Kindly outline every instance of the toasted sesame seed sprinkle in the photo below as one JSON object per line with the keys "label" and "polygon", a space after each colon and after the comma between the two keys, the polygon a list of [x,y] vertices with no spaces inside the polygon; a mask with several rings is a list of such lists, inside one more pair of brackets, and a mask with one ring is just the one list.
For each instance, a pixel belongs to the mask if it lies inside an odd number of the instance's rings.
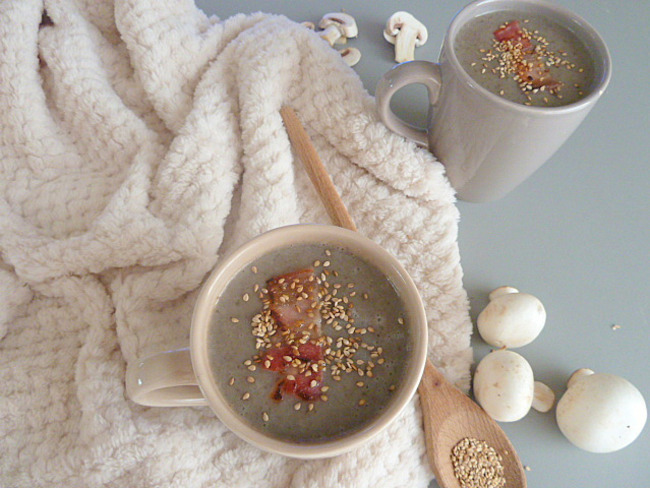
{"label": "toasted sesame seed sprinkle", "polygon": [[249,399],[250,398],[250,394],[251,393],[247,392],[243,394],[242,399],[243,401],[244,399],[244,401]]}
{"label": "toasted sesame seed sprinkle", "polygon": [[262,415],[262,417],[263,421],[268,422],[269,420],[269,416],[267,412],[263,412]]}
{"label": "toasted sesame seed sprinkle", "polygon": [[235,317],[231,317],[231,322],[236,323],[240,322],[239,321],[239,319]]}
{"label": "toasted sesame seed sprinkle", "polygon": [[251,383],[255,383],[255,378],[251,376],[248,376],[247,379],[248,382]]}
{"label": "toasted sesame seed sprinkle", "polygon": [[257,274],[258,270],[259,269],[255,266],[253,266],[252,265],[251,270],[254,274]]}

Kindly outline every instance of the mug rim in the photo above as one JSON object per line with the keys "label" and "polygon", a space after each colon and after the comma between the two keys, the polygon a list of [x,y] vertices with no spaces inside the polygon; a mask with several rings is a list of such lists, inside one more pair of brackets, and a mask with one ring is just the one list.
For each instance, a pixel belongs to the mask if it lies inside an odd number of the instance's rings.
{"label": "mug rim", "polygon": [[[611,79],[612,64],[610,52],[604,40],[594,27],[581,16],[562,6],[542,0],[476,0],[459,10],[452,20],[447,30],[443,47],[445,55],[462,81],[473,90],[495,103],[510,110],[515,109],[522,112],[537,115],[555,115],[579,111],[594,104],[605,91]],[[551,107],[537,106],[529,106],[503,98],[480,85],[463,67],[459,61],[454,48],[455,38],[465,24],[477,17],[477,11],[483,14],[525,6],[534,8],[539,12],[553,13],[555,21],[559,16],[582,32],[571,31],[587,46],[593,46],[591,50],[596,72],[595,85],[588,95],[570,104]]]}
{"label": "mug rim", "polygon": [[[202,287],[194,306],[190,335],[190,352],[193,368],[200,390],[215,414],[233,433],[253,445],[265,451],[303,459],[312,459],[330,457],[346,452],[360,445],[384,430],[397,417],[412,398],[420,382],[427,356],[428,331],[424,305],[415,284],[410,276],[395,257],[375,242],[356,232],[332,225],[314,224],[296,224],[270,230],[252,239],[229,255],[212,271]],[[236,274],[257,258],[269,252],[292,244],[322,242],[323,238],[342,240],[344,248],[357,243],[359,248],[373,253],[371,258],[365,255],[373,266],[386,266],[387,273],[381,268],[382,273],[388,274],[408,310],[412,349],[403,382],[394,394],[387,407],[360,430],[323,442],[301,443],[275,438],[252,427],[230,406],[221,393],[210,367],[207,337],[214,303],[219,294]]]}

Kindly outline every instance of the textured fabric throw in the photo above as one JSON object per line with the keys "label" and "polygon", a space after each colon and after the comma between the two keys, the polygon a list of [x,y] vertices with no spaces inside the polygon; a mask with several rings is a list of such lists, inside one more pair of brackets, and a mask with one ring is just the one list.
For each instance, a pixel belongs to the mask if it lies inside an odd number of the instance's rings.
{"label": "textured fabric throw", "polygon": [[426,151],[390,132],[378,121],[373,100],[339,54],[313,32],[284,17],[264,14],[240,15],[228,19],[208,18],[190,0],[1,0],[0,9],[0,487],[31,487],[426,487],[433,476],[426,459],[418,396],[388,429],[361,448],[329,460],[299,461],[260,451],[234,436],[208,408],[149,408],[136,405],[125,396],[125,366],[138,358],[187,343],[193,303],[203,279],[223,255],[265,230],[299,222],[330,223],[302,166],[294,157],[278,109],[291,104],[305,126],[361,232],[395,254],[412,275],[425,302],[430,330],[430,357],[451,381],[467,390],[471,358],[468,301],[463,287],[457,239],[458,210],[442,166]]}

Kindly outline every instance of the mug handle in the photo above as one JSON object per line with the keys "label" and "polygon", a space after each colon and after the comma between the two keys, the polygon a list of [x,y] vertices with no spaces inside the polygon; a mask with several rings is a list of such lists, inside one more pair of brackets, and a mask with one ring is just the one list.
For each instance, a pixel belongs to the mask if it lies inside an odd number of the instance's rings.
{"label": "mug handle", "polygon": [[390,106],[391,97],[400,89],[410,84],[421,83],[427,88],[428,97],[430,105],[435,104],[438,98],[442,81],[440,68],[438,64],[425,61],[412,61],[399,64],[383,75],[377,85],[375,92],[376,104],[379,116],[383,123],[391,130],[414,141],[420,146],[428,147],[427,131],[412,125],[395,115]]}
{"label": "mug handle", "polygon": [[193,370],[189,348],[183,348],[164,352],[130,362],[127,367],[126,376],[126,388],[127,396],[133,401],[141,405],[159,407],[190,406],[207,406],[208,404],[201,392]]}

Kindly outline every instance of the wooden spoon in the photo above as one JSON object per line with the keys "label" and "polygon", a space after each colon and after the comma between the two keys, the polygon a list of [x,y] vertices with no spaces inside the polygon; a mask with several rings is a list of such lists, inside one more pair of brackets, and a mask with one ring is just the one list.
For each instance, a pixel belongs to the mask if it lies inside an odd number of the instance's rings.
{"label": "wooden spoon", "polygon": [[[473,439],[485,442],[500,455],[505,485],[476,484],[463,486],[504,486],[508,488],[526,488],[527,484],[524,469],[513,446],[500,426],[477,404],[466,395],[448,382],[428,359],[418,388],[423,416],[426,443],[428,458],[439,485],[443,488],[462,487],[456,476],[452,459],[452,448],[465,439]],[[356,231],[356,227],[320,159],[309,137],[293,109],[285,106],[280,111],[292,145],[305,167],[333,223],[341,227]]]}

